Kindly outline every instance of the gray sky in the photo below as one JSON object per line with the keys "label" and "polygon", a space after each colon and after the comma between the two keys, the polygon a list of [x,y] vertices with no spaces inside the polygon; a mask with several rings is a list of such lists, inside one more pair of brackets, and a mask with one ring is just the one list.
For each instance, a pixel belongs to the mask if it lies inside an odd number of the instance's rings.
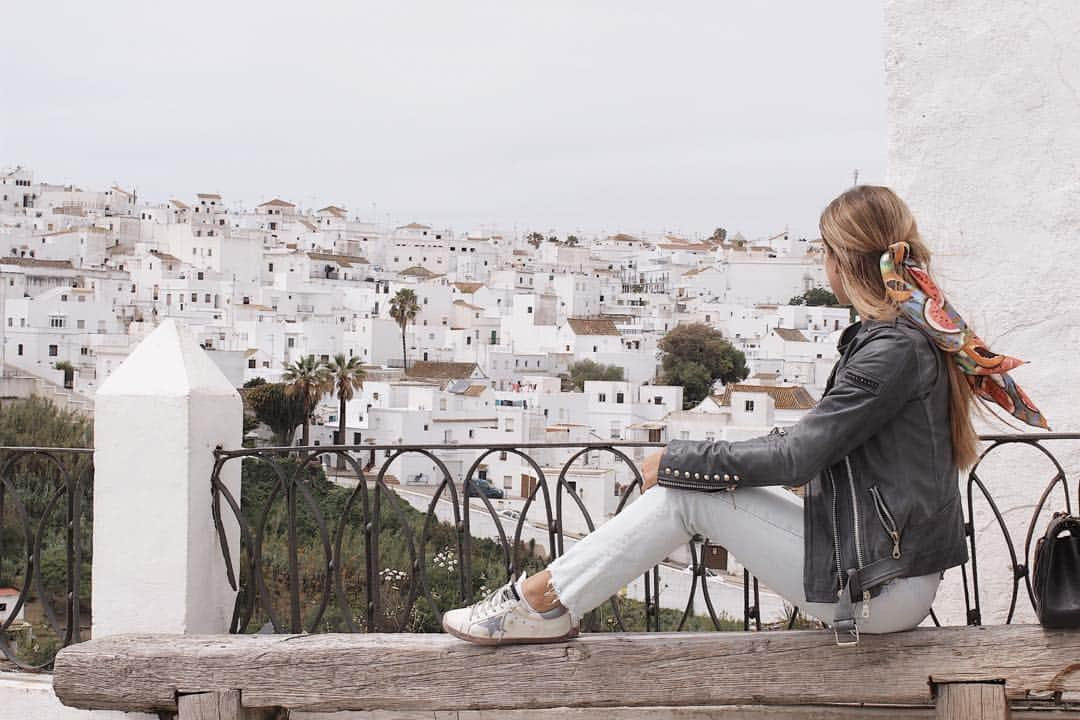
{"label": "gray sky", "polygon": [[115,181],[153,201],[213,190],[249,206],[277,195],[302,205],[343,204],[356,214],[398,224],[417,219],[462,230],[485,224],[566,232],[673,231],[709,233],[717,225],[758,237],[789,227],[799,235],[814,235],[820,207],[850,184],[854,167],[864,182],[883,182],[886,150],[882,7],[875,1],[685,2],[314,2],[50,2],[13,3],[5,8],[5,39],[0,51],[0,166],[28,165],[39,179],[94,187]]}

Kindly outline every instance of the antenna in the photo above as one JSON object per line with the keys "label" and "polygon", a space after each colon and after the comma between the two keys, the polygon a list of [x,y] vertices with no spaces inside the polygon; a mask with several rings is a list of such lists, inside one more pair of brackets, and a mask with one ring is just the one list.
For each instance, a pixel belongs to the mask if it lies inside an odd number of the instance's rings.
{"label": "antenna", "polygon": [[853,172],[853,186],[858,186],[859,170],[857,167]]}

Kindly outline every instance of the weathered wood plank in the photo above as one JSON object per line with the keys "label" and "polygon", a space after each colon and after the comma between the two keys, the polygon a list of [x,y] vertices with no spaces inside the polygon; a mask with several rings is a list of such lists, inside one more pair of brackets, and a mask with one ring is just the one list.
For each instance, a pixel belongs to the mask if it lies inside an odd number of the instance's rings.
{"label": "weathered wood plank", "polygon": [[995,683],[948,683],[936,686],[935,690],[937,695],[936,710],[936,720],[1009,720],[1009,707],[1006,697],[1004,685]]}
{"label": "weathered wood plank", "polygon": [[1071,672],[1080,654],[1080,631],[1049,630],[1030,625],[923,629],[883,636],[864,636],[858,648],[837,648],[830,633],[809,631],[750,633],[603,633],[560,644],[493,648],[471,645],[445,635],[384,634],[272,636],[112,636],[71,646],[58,653],[53,687],[64,704],[89,709],[174,710],[176,694],[239,689],[246,707],[281,707],[299,710],[495,710],[503,708],[709,706],[749,704],[790,705],[845,703],[933,705],[929,682],[1004,680],[1010,698],[1036,692],[1080,690],[1080,673]]}
{"label": "weathered wood plank", "polygon": [[[753,706],[596,708],[558,708],[514,710],[468,711],[351,711],[332,713],[298,711],[290,714],[290,720],[935,720],[935,708],[930,706],[874,706],[816,705],[766,706]],[[1013,710],[1011,720],[1080,720],[1080,710],[1041,708]]]}
{"label": "weathered wood plank", "polygon": [[228,690],[182,695],[178,697],[178,720],[272,720],[277,714],[276,710],[263,708],[244,708],[241,703],[241,693],[236,690]]}

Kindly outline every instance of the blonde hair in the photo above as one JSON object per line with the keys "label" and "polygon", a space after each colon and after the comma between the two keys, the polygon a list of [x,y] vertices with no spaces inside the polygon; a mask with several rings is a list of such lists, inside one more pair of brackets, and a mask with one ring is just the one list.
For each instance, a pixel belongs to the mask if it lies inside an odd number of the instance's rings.
{"label": "blonde hair", "polygon": [[[899,307],[886,295],[879,264],[880,257],[890,244],[901,241],[909,243],[911,259],[930,272],[931,251],[920,237],[915,220],[905,202],[888,187],[862,185],[853,187],[830,202],[821,214],[819,226],[826,251],[832,255],[845,293],[861,318],[889,321],[900,315]],[[974,391],[961,370],[951,358],[945,357],[950,387],[949,409],[954,463],[961,472],[971,467],[978,461],[978,438],[970,414],[975,398]]]}

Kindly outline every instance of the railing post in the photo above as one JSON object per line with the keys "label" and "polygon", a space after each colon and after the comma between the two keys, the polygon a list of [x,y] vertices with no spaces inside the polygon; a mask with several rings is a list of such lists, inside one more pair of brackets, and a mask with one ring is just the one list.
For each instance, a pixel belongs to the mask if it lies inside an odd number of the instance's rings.
{"label": "railing post", "polygon": [[[138,346],[98,390],[95,417],[95,469],[92,588],[94,636],[138,632],[191,633],[224,633],[228,628],[235,596],[229,585],[211,514],[211,479],[214,446],[239,447],[242,437],[242,403],[236,391],[182,323],[167,319]],[[239,498],[239,462],[222,469],[222,482]],[[235,518],[223,512],[230,549],[238,548],[239,533]]]}
{"label": "railing post", "polygon": [[937,720],[1007,720],[1011,715],[1006,695],[1004,682],[948,682],[934,685]]}

